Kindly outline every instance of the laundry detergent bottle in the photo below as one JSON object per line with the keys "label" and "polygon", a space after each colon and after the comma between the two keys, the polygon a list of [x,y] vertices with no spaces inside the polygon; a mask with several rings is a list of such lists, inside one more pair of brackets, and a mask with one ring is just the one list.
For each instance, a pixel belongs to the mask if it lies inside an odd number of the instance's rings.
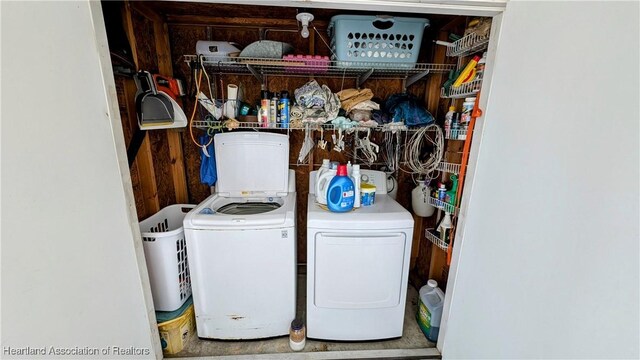
{"label": "laundry detergent bottle", "polygon": [[354,206],[355,196],[355,187],[353,182],[348,173],[346,165],[338,165],[337,172],[335,176],[331,180],[327,189],[327,206],[330,211],[335,212],[346,212],[352,210]]}

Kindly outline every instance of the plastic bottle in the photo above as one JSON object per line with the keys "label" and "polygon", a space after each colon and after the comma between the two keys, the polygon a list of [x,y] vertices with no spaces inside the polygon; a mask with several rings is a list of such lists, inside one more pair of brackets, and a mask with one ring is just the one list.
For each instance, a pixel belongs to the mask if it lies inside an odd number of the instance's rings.
{"label": "plastic bottle", "polygon": [[355,190],[353,182],[348,175],[346,165],[338,165],[336,176],[331,179],[331,181],[327,190],[327,206],[330,211],[335,212],[346,212],[353,209],[355,197]]}
{"label": "plastic bottle", "polygon": [[484,52],[481,58],[476,66],[476,79],[478,79],[482,80],[483,78],[485,67],[486,62],[487,52]]}
{"label": "plastic bottle", "polygon": [[469,98],[465,98],[462,107],[462,114],[460,119],[460,123],[463,124],[469,123],[471,119],[471,115],[476,101],[476,97],[467,97]]}
{"label": "plastic bottle", "polygon": [[278,111],[279,109],[280,120],[282,128],[289,128],[289,120],[290,102],[289,95],[288,91],[282,91],[280,97]]}
{"label": "plastic bottle", "polygon": [[480,59],[478,56],[474,56],[465,67],[458,77],[454,82],[452,86],[454,87],[458,87],[464,83],[471,81],[475,78],[476,71],[475,69],[477,64]]}
{"label": "plastic bottle", "polygon": [[304,349],[306,342],[306,330],[303,322],[299,318],[292,321],[290,329],[290,348],[294,351],[300,351]]}
{"label": "plastic bottle", "polygon": [[269,127],[274,128],[278,127],[278,105],[279,99],[276,94],[277,93],[273,93],[270,101],[269,112],[270,113],[269,120]]}
{"label": "plastic bottle", "polygon": [[361,180],[360,165],[355,163],[352,167],[351,177],[354,184],[354,190],[355,194],[354,205],[355,208],[359,208],[361,205]]}
{"label": "plastic bottle", "polygon": [[438,189],[438,200],[442,201],[444,202],[446,198],[446,187],[444,184],[440,184],[439,188]]}
{"label": "plastic bottle", "polygon": [[417,321],[426,338],[433,342],[437,342],[442,314],[442,310],[444,302],[444,293],[437,286],[437,281],[430,279],[425,286],[421,287],[419,294],[420,299],[419,300],[417,316]]}
{"label": "plastic bottle", "polygon": [[452,183],[450,190],[446,191],[445,197],[444,201],[451,205],[452,206],[456,206],[456,200],[458,185],[458,179],[456,175],[452,175],[451,174],[450,179]]}
{"label": "plastic bottle", "polygon": [[453,115],[455,112],[455,106],[450,106],[448,111],[445,116],[444,127],[445,133],[445,137],[448,138],[450,137],[451,131],[452,119]]}
{"label": "plastic bottle", "polygon": [[270,99],[269,101],[270,96],[269,91],[265,90],[261,90],[261,103],[259,115],[259,121],[262,127],[268,127],[270,122]]}
{"label": "plastic bottle", "polygon": [[458,135],[460,126],[460,113],[454,113],[452,117],[451,133],[449,138],[452,139],[458,139]]}
{"label": "plastic bottle", "polygon": [[440,238],[444,243],[449,244],[450,240],[450,229],[453,227],[451,218],[450,213],[446,212],[445,211],[445,215],[440,223],[437,228],[437,230],[440,234]]}

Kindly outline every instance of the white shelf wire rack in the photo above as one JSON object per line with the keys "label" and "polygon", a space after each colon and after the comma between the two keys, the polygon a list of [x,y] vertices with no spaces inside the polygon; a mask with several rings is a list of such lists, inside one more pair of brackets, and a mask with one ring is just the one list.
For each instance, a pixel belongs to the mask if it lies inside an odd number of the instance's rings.
{"label": "white shelf wire rack", "polygon": [[467,137],[468,133],[470,133],[471,132],[467,129],[462,128],[458,129],[452,129],[448,131],[450,132],[445,132],[445,139],[450,140],[456,140],[465,141]]}
{"label": "white shelf wire rack", "polygon": [[[282,76],[308,77],[312,75],[316,77],[342,77],[357,78],[360,84],[369,78],[378,78],[407,79],[411,84],[430,73],[446,73],[455,69],[455,65],[451,64],[419,63],[387,63],[365,62],[349,62],[350,66],[342,68],[332,61],[325,66],[313,65],[307,65],[302,61],[296,61],[280,59],[272,59],[241,57],[205,57],[202,60],[205,66],[213,72],[228,74],[253,74],[262,83],[263,76],[277,75]],[[189,64],[198,60],[198,55],[184,55],[184,60]]]}
{"label": "white shelf wire rack", "polygon": [[426,229],[425,232],[425,237],[435,245],[441,249],[445,251],[449,250],[448,249],[448,244],[443,241],[439,237],[432,233],[430,229]]}
{"label": "white shelf wire rack", "polygon": [[217,128],[230,130],[239,129],[270,130],[303,130],[307,129],[312,130],[320,130],[320,128],[327,131],[337,130],[340,128],[348,132],[353,131],[380,131],[384,132],[389,131],[418,131],[420,128],[409,128],[406,126],[391,126],[385,125],[369,126],[339,127],[329,123],[321,124],[311,123],[296,127],[289,125],[286,126],[280,123],[271,124],[266,127],[258,122],[233,122],[234,126],[230,126],[226,121],[218,121],[194,120],[192,124],[195,128],[204,129]]}
{"label": "white shelf wire rack", "polygon": [[428,199],[429,204],[439,209],[449,213],[453,216],[457,216],[458,214],[458,208],[450,204],[436,198],[430,197],[429,196],[429,201]]}
{"label": "white shelf wire rack", "polygon": [[455,57],[464,56],[485,50],[487,48],[489,40],[489,31],[485,35],[479,36],[475,33],[471,33],[465,36],[454,42],[453,42],[452,46],[447,47],[447,51],[446,55],[450,57]]}
{"label": "white shelf wire rack", "polygon": [[438,164],[437,169],[438,170],[444,172],[455,174],[459,174],[461,166],[460,164],[442,162]]}
{"label": "white shelf wire rack", "polygon": [[482,79],[475,79],[458,87],[451,86],[447,89],[441,87],[441,98],[461,98],[470,97],[476,95],[480,91],[482,83]]}

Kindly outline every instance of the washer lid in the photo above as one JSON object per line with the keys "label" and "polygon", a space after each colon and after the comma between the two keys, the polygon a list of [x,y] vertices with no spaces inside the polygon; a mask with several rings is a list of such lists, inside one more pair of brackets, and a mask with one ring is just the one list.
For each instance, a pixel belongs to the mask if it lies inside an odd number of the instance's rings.
{"label": "washer lid", "polygon": [[216,134],[214,140],[217,175],[217,192],[223,196],[285,196],[288,191],[288,178],[289,140],[287,135],[257,132],[234,132]]}

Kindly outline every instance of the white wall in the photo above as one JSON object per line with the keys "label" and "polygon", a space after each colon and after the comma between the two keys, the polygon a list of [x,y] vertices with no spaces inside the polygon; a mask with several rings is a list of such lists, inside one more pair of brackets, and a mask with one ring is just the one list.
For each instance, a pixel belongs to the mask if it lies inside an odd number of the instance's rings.
{"label": "white wall", "polygon": [[474,183],[467,202],[464,236],[455,249],[447,297],[449,302],[447,326],[440,338],[444,358],[639,358],[639,169],[639,4],[635,2],[608,4],[604,2],[509,2],[504,14],[488,102]]}
{"label": "white wall", "polygon": [[106,101],[116,93],[106,43],[96,42],[96,36],[106,39],[99,2],[2,2],[2,40],[2,162],[2,298],[2,347],[99,347],[116,346],[149,349],[151,358],[161,354],[157,332],[153,333],[155,316],[146,309],[152,307],[149,288],[141,286],[148,278],[140,254],[141,249],[127,164],[118,163],[117,155],[126,160],[117,104]]}

